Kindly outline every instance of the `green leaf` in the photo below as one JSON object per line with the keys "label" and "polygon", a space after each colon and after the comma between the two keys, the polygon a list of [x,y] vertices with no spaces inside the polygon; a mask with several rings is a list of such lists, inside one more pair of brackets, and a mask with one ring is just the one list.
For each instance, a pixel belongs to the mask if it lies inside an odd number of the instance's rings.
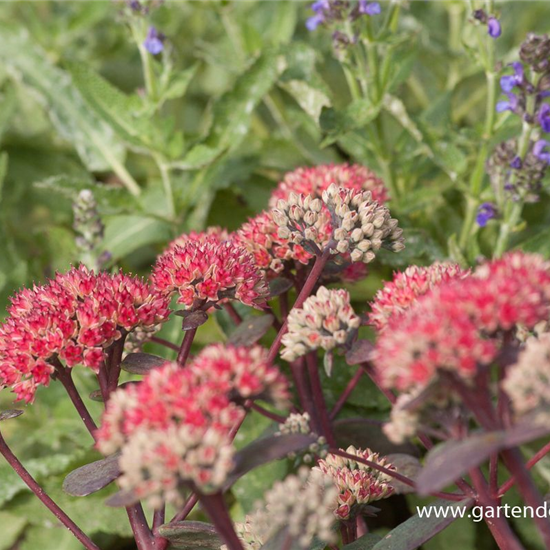
{"label": "green leaf", "polygon": [[[421,517],[417,514],[413,516],[388,533],[383,539],[372,547],[372,550],[415,550],[440,532],[458,518],[454,518],[451,512],[452,508],[470,508],[475,501],[470,498],[457,503],[444,500],[439,500],[432,504],[425,507],[426,510],[433,508],[432,512],[430,516]],[[440,508],[448,508],[447,514],[438,514],[442,517],[436,517],[434,510]]]}
{"label": "green leaf", "polygon": [[172,74],[162,94],[163,100],[177,99],[183,97],[185,94],[191,81],[195,75],[200,64],[196,63],[184,71],[180,71]]}
{"label": "green leaf", "polygon": [[0,152],[0,204],[2,200],[2,194],[4,181],[7,173],[8,165],[8,155],[6,152],[2,152],[1,154]]}
{"label": "green leaf", "polygon": [[185,169],[197,169],[210,163],[225,152],[238,146],[248,132],[254,109],[275,83],[282,69],[280,60],[274,51],[268,50],[263,53],[237,80],[232,90],[223,95],[214,106],[211,128],[208,136],[203,142],[196,145],[189,151],[181,163],[177,163],[178,167]]}
{"label": "green leaf", "polygon": [[8,86],[5,90],[0,102],[0,139],[6,130],[11,119],[16,109],[16,96],[15,91],[13,86]]}
{"label": "green leaf", "polygon": [[18,550],[81,550],[82,546],[76,538],[63,526],[59,524],[53,527],[49,526],[42,526],[38,527],[34,526],[25,529],[24,537],[21,543],[17,546]]}
{"label": "green leaf", "polygon": [[102,249],[109,252],[115,260],[123,257],[143,246],[150,244],[167,242],[172,238],[171,228],[168,223],[155,218],[136,215],[122,215],[115,216],[107,220],[104,240],[102,244]]}
{"label": "green leaf", "polygon": [[537,253],[543,255],[546,259],[550,258],[550,228],[545,228],[534,236],[522,242],[518,247],[526,252]]}
{"label": "green leaf", "polygon": [[2,44],[0,51],[0,60],[14,76],[33,89],[49,113],[53,123],[62,137],[72,144],[88,169],[95,171],[107,171],[115,164],[120,164],[124,156],[124,147],[108,126],[88,109],[81,95],[72,83],[69,75],[51,63],[46,52],[33,42],[26,30],[0,25],[0,40]]}
{"label": "green leaf", "polygon": [[154,151],[165,151],[165,139],[159,130],[153,123],[153,119],[139,114],[143,107],[141,100],[138,96],[128,96],[116,88],[91,68],[81,63],[70,63],[68,67],[74,83],[89,107],[116,132],[121,139],[141,152]]}
{"label": "green leaf", "polygon": [[10,550],[22,533],[27,522],[25,518],[21,518],[4,511],[0,511],[0,531],[1,535],[0,540],[0,550]]}
{"label": "green leaf", "polygon": [[220,539],[213,525],[207,523],[195,521],[181,521],[172,523],[165,524],[159,527],[158,531],[160,535],[170,541],[169,549],[180,550],[193,550],[197,549],[210,550],[219,550],[223,543]]}
{"label": "green leaf", "polygon": [[316,86],[309,82],[302,80],[287,80],[289,81],[280,82],[279,86],[295,99],[302,109],[317,122],[321,115],[322,110],[331,106],[331,101],[327,94],[325,89]]}

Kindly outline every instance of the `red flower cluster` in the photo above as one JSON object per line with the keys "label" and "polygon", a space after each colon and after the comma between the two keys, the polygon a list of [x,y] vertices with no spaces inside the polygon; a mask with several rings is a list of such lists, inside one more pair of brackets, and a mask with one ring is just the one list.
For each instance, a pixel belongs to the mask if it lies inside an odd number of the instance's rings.
{"label": "red flower cluster", "polygon": [[269,207],[276,207],[279,199],[287,200],[292,192],[306,196],[310,195],[320,198],[323,192],[332,184],[357,191],[371,191],[373,200],[383,205],[388,199],[387,191],[382,180],[366,167],[355,164],[328,164],[311,167],[302,167],[286,174],[283,180],[272,193],[269,203]]}
{"label": "red flower cluster", "polygon": [[226,298],[235,299],[251,306],[255,306],[264,302],[268,294],[268,288],[262,272],[256,264],[253,257],[241,246],[231,241],[221,241],[217,235],[201,236],[195,240],[190,239],[181,246],[176,245],[166,251],[158,258],[153,271],[152,278],[155,288],[161,292],[168,295],[179,292],[178,302],[189,307],[195,307],[210,301],[216,302]]}
{"label": "red flower cluster", "polygon": [[383,288],[377,292],[371,305],[372,312],[369,316],[369,322],[379,331],[383,330],[389,323],[393,315],[397,315],[403,312],[416,302],[419,297],[425,294],[435,287],[451,279],[466,277],[470,272],[460,268],[457,264],[447,263],[436,263],[428,267],[410,266],[403,272],[395,273],[392,281],[385,284]]}
{"label": "red flower cluster", "polygon": [[286,408],[290,397],[288,381],[277,368],[270,365],[268,361],[268,353],[266,349],[260,346],[247,347],[227,346],[220,344],[213,344],[203,349],[193,360],[187,368],[195,374],[199,383],[210,380],[215,380],[230,397],[237,396],[241,399],[262,399],[270,402],[279,408]]}
{"label": "red flower cluster", "polygon": [[393,316],[377,342],[375,363],[384,385],[406,390],[424,385],[431,381],[439,369],[451,370],[467,378],[475,374],[478,365],[491,363],[497,353],[502,333],[521,325],[528,329],[548,318],[550,307],[550,264],[538,256],[517,252],[513,252],[496,261],[489,262],[476,269],[472,276],[461,279],[449,280],[422,297],[406,311],[400,315]]}
{"label": "red flower cluster", "polygon": [[208,240],[215,239],[220,243],[226,241],[231,240],[232,236],[227,230],[218,226],[212,226],[207,228],[204,232],[198,232],[192,231],[181,235],[175,239],[168,245],[168,249],[172,249],[177,246],[182,246],[190,241],[203,243]]}
{"label": "red flower cluster", "polygon": [[8,310],[9,316],[0,329],[0,381],[3,386],[12,387],[19,400],[32,401],[38,385],[48,385],[56,364],[60,359],[68,368],[80,363],[97,371],[105,356],[104,350],[114,341],[120,338],[123,330],[128,332],[137,327],[151,327],[167,319],[169,312],[167,299],[156,293],[142,280],[119,273],[114,275],[103,273],[97,275],[81,266],[63,274],[59,274],[45,285],[23,290],[11,299],[12,303]]}

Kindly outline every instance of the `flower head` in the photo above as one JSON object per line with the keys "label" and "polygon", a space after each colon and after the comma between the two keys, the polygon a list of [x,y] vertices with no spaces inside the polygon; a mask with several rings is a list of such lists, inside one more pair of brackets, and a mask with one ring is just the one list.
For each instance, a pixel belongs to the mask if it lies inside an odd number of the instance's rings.
{"label": "flower head", "polygon": [[105,349],[113,342],[134,329],[152,327],[166,320],[169,314],[168,300],[139,279],[122,274],[95,273],[81,266],[63,274],[59,274],[45,285],[23,290],[12,298],[12,304],[8,310],[9,316],[0,328],[0,381],[2,385],[12,387],[18,398],[29,402],[33,400],[37,385],[48,385],[55,368],[61,366],[72,367],[79,363],[98,371],[105,357]]}
{"label": "flower head", "polygon": [[502,32],[502,30],[500,22],[497,18],[493,17],[489,17],[487,21],[488,33],[492,38],[497,38],[501,36]]}
{"label": "flower head", "polygon": [[256,265],[253,257],[242,247],[230,241],[220,241],[218,237],[205,237],[203,241],[191,240],[181,246],[177,245],[170,248],[159,257],[153,271],[152,278],[155,289],[167,295],[179,293],[178,302],[190,308],[201,306],[208,302],[217,302],[226,298],[239,300],[247,305],[255,306],[265,301],[268,293],[268,288],[263,274]]}
{"label": "flower head", "polygon": [[213,380],[225,389],[225,393],[231,397],[237,397],[241,400],[250,399],[262,399],[270,402],[279,408],[286,408],[290,397],[288,381],[277,368],[268,363],[268,352],[260,346],[253,346],[249,348],[218,344],[213,344],[204,348],[193,360],[187,368],[195,374],[199,382]]}
{"label": "flower head", "polygon": [[299,168],[286,174],[284,178],[273,192],[269,202],[270,207],[276,207],[279,199],[288,200],[291,193],[306,195],[310,195],[314,198],[321,198],[323,192],[333,183],[340,187],[361,191],[371,191],[372,199],[383,205],[388,199],[387,190],[382,180],[366,167],[356,164],[329,164],[312,167]]}
{"label": "flower head", "polygon": [[542,139],[535,142],[533,149],[533,153],[535,157],[550,164],[550,142]]}
{"label": "flower head", "polygon": [[534,415],[536,420],[547,424],[550,417],[550,333],[546,333],[537,338],[529,338],[524,349],[520,354],[517,363],[509,368],[502,384],[503,388],[511,399],[513,410],[517,416]]}
{"label": "flower head", "polygon": [[299,547],[305,550],[309,547],[314,537],[327,544],[335,541],[335,535],[332,529],[334,522],[333,512],[337,495],[336,490],[328,479],[316,470],[311,470],[301,467],[297,475],[289,475],[282,481],[278,481],[264,496],[264,506],[257,511],[252,520],[252,531],[262,540],[268,540],[282,529],[286,529],[289,536],[296,541]]}
{"label": "flower head", "polygon": [[511,75],[506,75],[501,77],[500,82],[501,90],[506,93],[511,92],[517,86],[521,86],[524,81],[524,71],[523,64],[519,62],[515,62],[511,64],[511,66],[515,72]]}
{"label": "flower head", "polygon": [[544,132],[549,133],[550,131],[550,104],[544,103],[540,108],[538,116],[538,119],[541,127]]}
{"label": "flower head", "polygon": [[218,226],[212,226],[201,232],[190,231],[192,232],[182,234],[175,239],[168,245],[167,250],[172,250],[177,246],[181,247],[190,242],[202,244],[206,242],[215,242],[222,243],[230,240],[233,238],[227,230]]}
{"label": "flower head", "polygon": [[348,291],[342,290],[329,290],[324,287],[320,287],[317,294],[306,299],[302,307],[292,309],[288,317],[288,331],[283,337],[282,342],[285,347],[280,355],[284,360],[292,361],[310,351],[322,348],[328,351],[339,345],[345,344],[360,325],[360,319],[354,312],[350,304]]}
{"label": "flower head", "polygon": [[497,210],[494,204],[489,202],[484,202],[479,206],[478,211],[476,216],[476,220],[477,224],[481,227],[485,227],[487,225],[488,221],[496,217],[497,213]]}
{"label": "flower head", "polygon": [[428,267],[410,266],[404,272],[396,273],[392,281],[385,284],[383,288],[377,292],[371,305],[370,323],[379,331],[385,329],[393,316],[402,313],[414,304],[418,298],[444,282],[452,279],[465,277],[470,273],[460,268],[459,264],[447,263],[436,263]]}
{"label": "flower head", "polygon": [[381,7],[379,3],[365,0],[359,0],[358,5],[359,9],[359,13],[368,15],[372,16],[373,15],[377,15],[381,13]]}
{"label": "flower head", "polygon": [[543,35],[537,35],[533,33],[529,33],[524,41],[521,45],[519,54],[522,61],[531,66],[535,72],[542,73],[546,72],[550,65],[550,38],[547,34]]}
{"label": "flower head", "polygon": [[[320,460],[316,468],[331,480],[338,491],[338,498],[334,513],[340,520],[348,520],[360,512],[360,507],[390,496],[394,493],[390,476],[359,462],[332,454],[328,454],[326,458]],[[362,450],[351,446],[346,449],[346,453],[371,461],[390,470],[395,471],[395,467],[384,458],[368,449]]]}
{"label": "flower head", "polygon": [[496,105],[496,112],[503,112],[508,110],[514,112],[518,109],[519,101],[518,96],[509,92],[504,94],[509,98],[505,100],[498,101]]}
{"label": "flower head", "polygon": [[153,55],[157,55],[163,51],[164,47],[164,42],[165,38],[163,34],[158,32],[158,31],[155,27],[151,26],[148,31],[146,38],[143,43],[143,45],[148,52]]}
{"label": "flower head", "polygon": [[[265,543],[266,542],[255,533],[253,524],[254,518],[251,516],[245,516],[245,522],[238,522],[234,524],[235,530],[243,546],[244,550],[260,550]],[[227,546],[223,545],[220,550],[228,550]]]}

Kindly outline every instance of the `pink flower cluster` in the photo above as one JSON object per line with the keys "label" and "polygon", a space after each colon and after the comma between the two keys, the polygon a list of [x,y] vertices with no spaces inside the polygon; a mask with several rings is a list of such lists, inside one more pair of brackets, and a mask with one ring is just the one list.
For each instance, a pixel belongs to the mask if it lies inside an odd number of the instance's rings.
{"label": "pink flower cluster", "polygon": [[[360,507],[390,496],[394,493],[394,488],[390,485],[391,477],[364,464],[329,453],[326,458],[320,460],[316,468],[332,481],[338,492],[337,502],[334,514],[341,520],[348,520],[360,511]],[[351,446],[346,449],[347,453],[373,462],[395,472],[395,468],[385,457],[381,457],[369,449],[362,450]]]}
{"label": "pink flower cluster", "polygon": [[457,264],[447,263],[436,263],[428,267],[410,266],[403,272],[395,273],[392,281],[385,284],[383,288],[377,292],[371,305],[371,313],[368,321],[379,331],[383,330],[389,323],[393,315],[398,315],[413,305],[419,297],[425,294],[435,287],[451,279],[465,277],[470,273],[460,268]]}
{"label": "pink flower cluster", "polygon": [[219,243],[233,239],[232,235],[225,229],[218,226],[212,226],[207,228],[204,232],[200,232],[192,231],[181,235],[175,239],[168,245],[168,249],[172,249],[178,246],[183,246],[190,241],[203,243],[211,239],[216,239]]}
{"label": "pink flower cluster", "polygon": [[229,436],[230,430],[243,419],[244,411],[238,404],[247,399],[264,399],[283,407],[288,404],[289,394],[288,381],[278,370],[267,363],[267,351],[259,346],[248,348],[217,344],[205,347],[185,369],[172,362],[153,370],[141,383],[114,392],[107,406],[100,429],[96,432],[98,449],[106,455],[122,450],[120,465],[122,473],[121,486],[155,503],[162,498],[175,503],[180,501],[179,488],[182,482],[192,482],[204,492],[219,490],[232,466],[233,449]]}
{"label": "pink flower cluster", "polygon": [[470,277],[449,279],[421,297],[402,314],[392,316],[387,326],[381,334],[376,347],[376,364],[378,372],[384,385],[404,390],[426,385],[434,378],[440,369],[453,371],[466,378],[472,377],[477,371],[478,365],[491,363],[498,351],[503,333],[514,329],[519,325],[531,330],[538,322],[548,319],[550,304],[550,264],[539,256],[513,251],[500,259],[480,265]]}
{"label": "pink flower cluster", "polygon": [[56,277],[44,285],[23,290],[11,299],[12,304],[8,310],[9,316],[0,328],[0,382],[2,386],[12,388],[19,400],[32,401],[38,385],[48,385],[52,374],[60,360],[67,368],[81,363],[97,372],[104,359],[106,347],[121,337],[123,331],[128,332],[137,327],[151,327],[167,319],[169,314],[168,301],[140,279],[119,273],[112,275],[107,273],[95,274],[81,266]]}
{"label": "pink flower cluster", "polygon": [[280,199],[287,200],[292,192],[306,196],[310,195],[318,198],[322,196],[323,191],[327,190],[331,184],[357,191],[371,191],[373,200],[381,204],[385,203],[388,199],[387,190],[382,180],[366,167],[355,164],[329,164],[310,167],[302,167],[286,174],[283,180],[272,193],[269,203],[269,207],[275,207]]}
{"label": "pink flower cluster", "polygon": [[247,305],[254,306],[264,303],[269,291],[263,273],[256,264],[253,257],[240,245],[232,241],[221,241],[218,235],[199,235],[194,239],[190,238],[181,245],[174,245],[162,254],[158,259],[153,270],[152,279],[155,288],[166,295],[179,294],[178,302],[190,308],[198,307],[208,302],[216,302],[226,299],[236,299]]}

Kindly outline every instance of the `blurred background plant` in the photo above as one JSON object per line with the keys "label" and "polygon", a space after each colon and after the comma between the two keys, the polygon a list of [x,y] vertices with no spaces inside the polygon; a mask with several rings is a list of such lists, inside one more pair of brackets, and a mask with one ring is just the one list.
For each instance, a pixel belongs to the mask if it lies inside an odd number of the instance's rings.
{"label": "blurred background plant", "polygon": [[[378,2],[218,1],[159,2],[134,0],[127,2],[5,2],[0,9],[0,193],[0,301],[3,309],[13,291],[81,260],[93,268],[122,268],[145,274],[167,242],[183,232],[216,224],[232,230],[266,207],[269,194],[284,173],[298,166],[348,161],[367,165],[383,178],[391,194],[390,208],[405,229],[407,248],[400,255],[383,254],[367,279],[349,288],[359,311],[393,269],[450,258],[465,265],[515,246],[550,257],[550,217],[545,170],[550,158],[543,134],[550,125],[542,105],[548,85],[545,67],[537,67],[534,51],[543,47],[527,34],[546,32],[550,6],[545,2],[514,1]],[[8,436],[31,470],[57,497],[64,472],[90,460],[89,444],[68,404],[56,399],[57,387],[49,390]],[[19,549],[78,548],[60,529],[43,530],[51,521],[4,464],[0,464],[0,550],[19,544]],[[122,548],[120,541],[129,534],[124,521],[92,500],[106,498],[102,492],[82,502],[58,495],[84,530],[95,534],[102,547]],[[482,528],[466,521],[458,523],[426,547],[444,548],[446,537],[460,537],[462,549],[484,544]],[[348,404],[350,411],[386,419],[388,407],[364,384]],[[255,499],[255,492],[236,489],[234,512],[240,519]],[[199,343],[219,339],[224,330],[223,315],[201,332]],[[257,473],[257,496],[281,472]],[[257,436],[266,426],[250,425],[240,445]],[[348,382],[345,374],[333,379],[335,397]],[[89,391],[96,389],[84,372],[78,382]],[[179,330],[177,322],[165,326],[162,331]],[[528,529],[517,519],[517,528],[528,536]],[[8,404],[12,396],[3,391],[2,402]],[[48,421],[48,432],[38,429]]]}

